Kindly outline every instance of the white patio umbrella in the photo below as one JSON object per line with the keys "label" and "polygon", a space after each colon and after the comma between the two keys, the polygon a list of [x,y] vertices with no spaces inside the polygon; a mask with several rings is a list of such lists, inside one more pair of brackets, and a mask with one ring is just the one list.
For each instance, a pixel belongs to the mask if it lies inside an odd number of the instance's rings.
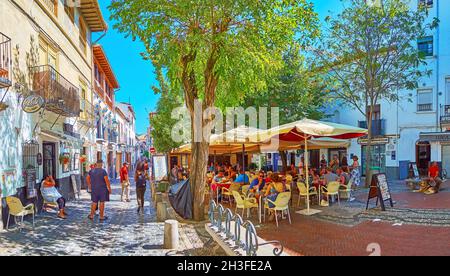
{"label": "white patio umbrella", "polygon": [[338,139],[349,139],[361,137],[367,135],[367,130],[351,126],[307,119],[304,119],[299,121],[272,128],[268,130],[255,133],[256,137],[249,137],[253,140],[258,141],[266,141],[266,143],[274,139],[286,142],[297,142],[303,144],[305,149],[306,187],[307,185],[307,209],[300,211],[301,214],[310,215],[320,212],[319,210],[314,210],[310,209],[309,198],[309,170],[308,166],[309,162],[308,157],[308,140],[315,138],[319,138],[324,137]]}

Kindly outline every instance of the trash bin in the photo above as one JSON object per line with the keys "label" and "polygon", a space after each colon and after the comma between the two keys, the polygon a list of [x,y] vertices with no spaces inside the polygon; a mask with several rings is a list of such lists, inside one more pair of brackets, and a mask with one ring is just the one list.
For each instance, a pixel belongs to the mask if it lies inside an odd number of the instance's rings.
{"label": "trash bin", "polygon": [[157,188],[157,192],[160,192],[165,193],[168,189],[169,183],[167,182],[159,182]]}

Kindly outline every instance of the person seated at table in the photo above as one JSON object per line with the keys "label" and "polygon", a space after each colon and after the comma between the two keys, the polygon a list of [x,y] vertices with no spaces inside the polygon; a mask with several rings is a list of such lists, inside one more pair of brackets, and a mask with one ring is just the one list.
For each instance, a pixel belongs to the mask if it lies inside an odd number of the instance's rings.
{"label": "person seated at table", "polygon": [[224,173],[223,171],[219,171],[215,176],[213,179],[213,183],[222,183],[225,178]]}
{"label": "person seated at table", "polygon": [[310,171],[310,177],[312,181],[311,182],[314,187],[316,187],[317,190],[321,189],[320,188],[321,181],[320,177],[316,172],[316,170],[312,169]]}
{"label": "person seated at table", "polygon": [[229,176],[232,181],[235,181],[237,177],[237,174],[235,169],[230,166],[229,169]]}
{"label": "person seated at table", "polygon": [[334,174],[335,172],[336,174],[337,169],[338,169],[340,164],[339,163],[338,155],[334,155],[333,158],[334,159],[330,162],[329,166]]}
{"label": "person seated at table", "polygon": [[46,175],[43,180],[42,182],[41,189],[41,193],[46,202],[50,202],[57,203],[59,208],[59,211],[57,216],[62,219],[66,219],[65,206],[66,201],[65,199],[59,192],[56,188],[56,184],[52,176],[50,175]]}
{"label": "person seated at table", "polygon": [[262,171],[260,171],[257,178],[254,179],[251,183],[249,188],[252,193],[256,193],[256,191],[261,191],[264,187],[266,184],[266,182],[264,178],[264,172]]}
{"label": "person seated at table", "polygon": [[[324,185],[327,186],[330,182],[339,181],[339,176],[332,172],[332,168],[328,167],[327,167],[326,171],[328,172],[324,175]],[[329,205],[326,187],[323,187],[324,195],[322,198],[321,203],[320,205],[325,207]]]}
{"label": "person seated at table", "polygon": [[340,168],[338,169],[337,170],[337,174],[339,178],[339,180],[338,180],[340,184],[340,189],[347,189],[347,185],[350,179],[350,174],[347,172],[346,172],[344,168]]}
{"label": "person seated at table", "polygon": [[434,183],[433,189],[434,193],[438,193],[443,182],[441,178],[439,176],[439,167],[437,163],[438,162],[433,162],[428,171],[429,182],[430,184]]}
{"label": "person seated at table", "polygon": [[241,169],[239,170],[239,174],[236,178],[234,182],[235,183],[244,184],[249,183],[249,179],[248,175],[246,175],[243,169]]}
{"label": "person seated at table", "polygon": [[273,172],[268,172],[266,177],[265,182],[268,183],[272,182],[272,180]]}
{"label": "person seated at table", "polygon": [[[272,182],[268,183],[265,194],[265,198],[271,200],[269,201],[275,202],[277,197],[279,193],[281,193],[285,191],[285,186],[282,182],[281,179],[278,174],[273,174],[272,177]],[[274,218],[274,213],[270,213],[272,214],[269,214],[269,221],[273,220]],[[275,206],[270,202],[268,202],[269,207],[272,208]]]}

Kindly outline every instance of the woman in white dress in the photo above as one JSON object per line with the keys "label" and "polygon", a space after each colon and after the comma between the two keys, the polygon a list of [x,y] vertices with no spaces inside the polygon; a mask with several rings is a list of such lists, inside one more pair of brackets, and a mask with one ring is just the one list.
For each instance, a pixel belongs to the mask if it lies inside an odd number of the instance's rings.
{"label": "woman in white dress", "polygon": [[56,184],[52,176],[46,175],[48,176],[45,176],[42,182],[41,189],[41,193],[46,202],[48,202],[57,203],[59,208],[58,217],[62,219],[66,219],[65,207],[65,203],[66,201],[56,188]]}
{"label": "woman in white dress", "polygon": [[351,158],[353,159],[353,163],[350,168],[351,168],[351,176],[353,180],[353,184],[356,186],[360,186],[361,179],[360,178],[360,166],[358,161],[358,157],[355,155]]}

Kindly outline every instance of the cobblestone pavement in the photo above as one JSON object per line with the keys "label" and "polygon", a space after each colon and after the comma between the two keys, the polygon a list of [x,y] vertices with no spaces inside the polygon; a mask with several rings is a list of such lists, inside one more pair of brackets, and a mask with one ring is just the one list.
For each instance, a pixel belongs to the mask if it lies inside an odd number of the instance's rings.
{"label": "cobblestone pavement", "polygon": [[[168,251],[162,249],[163,239],[163,223],[156,223],[156,212],[151,203],[147,199],[144,215],[139,215],[136,211],[137,205],[133,188],[131,195],[131,203],[120,202],[120,184],[113,184],[113,191],[110,202],[106,204],[106,213],[108,220],[100,223],[97,215],[93,222],[87,218],[90,207],[89,194],[84,192],[79,200],[68,203],[67,210],[69,215],[67,220],[57,219],[55,213],[43,213],[36,218],[36,226],[33,231],[29,223],[21,232],[14,228],[7,232],[0,233],[0,255],[7,255],[165,255]],[[150,199],[149,191],[145,198]]]}

